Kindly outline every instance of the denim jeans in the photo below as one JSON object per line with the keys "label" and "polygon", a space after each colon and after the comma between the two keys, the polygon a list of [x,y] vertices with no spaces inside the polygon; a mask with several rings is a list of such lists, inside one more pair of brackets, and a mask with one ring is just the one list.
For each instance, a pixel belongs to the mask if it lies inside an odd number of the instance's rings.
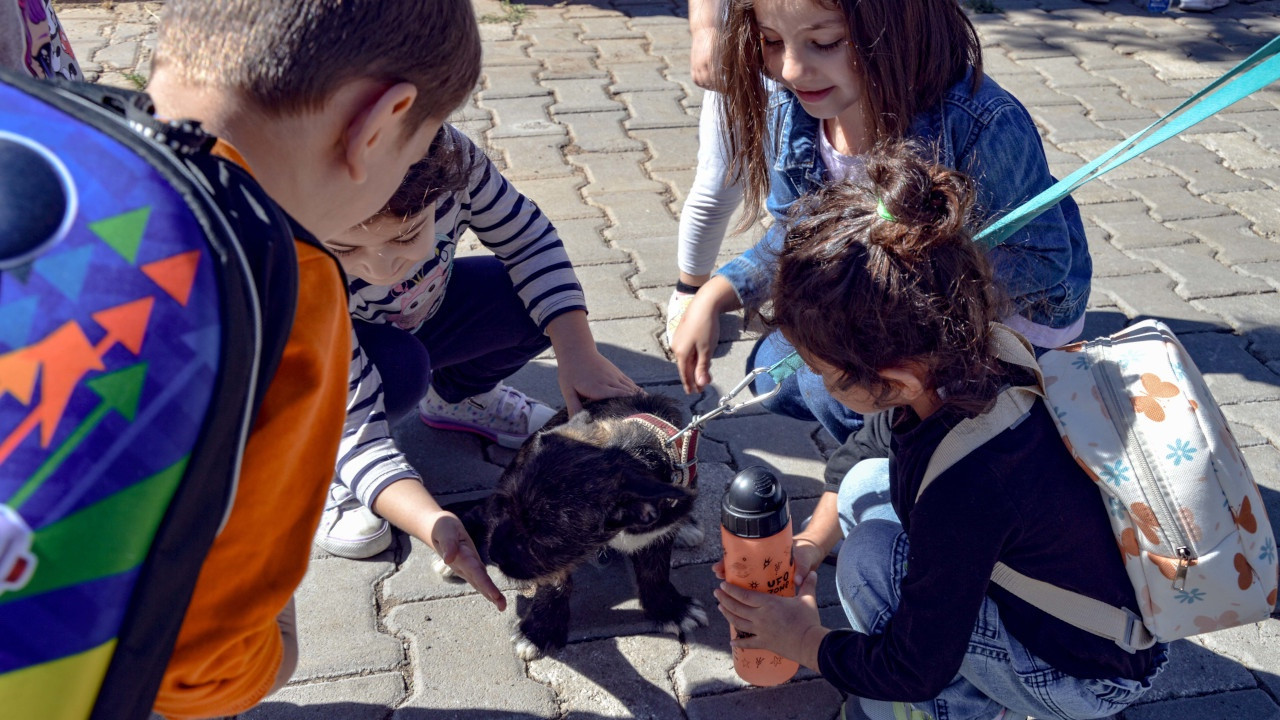
{"label": "denim jeans", "polygon": [[[802,366],[795,374],[784,380],[778,394],[762,403],[762,407],[773,413],[808,421],[817,421],[841,444],[863,425],[862,416],[840,404],[826,389],[821,378],[806,366]],[[780,332],[772,332],[758,341],[748,361],[746,373],[757,367],[769,367],[795,350]],[[760,375],[753,384],[753,391],[758,395],[770,391],[776,384],[769,375]]]}
{"label": "denim jeans", "polygon": [[[911,705],[938,720],[993,719],[1004,708],[1043,720],[1051,718],[1104,718],[1124,709],[1144,694],[1168,658],[1162,653],[1150,677],[1142,681],[1078,679],[1056,670],[1030,652],[1003,627],[996,604],[988,596],[981,605],[959,674],[935,699]],[[856,464],[843,479],[838,496],[839,519],[845,535],[837,566],[837,592],[853,629],[871,635],[881,633],[900,601],[900,586],[906,572],[909,540],[889,501],[889,465],[887,459],[872,459]],[[864,708],[879,701],[861,700]]]}
{"label": "denim jeans", "polygon": [[391,423],[408,414],[425,395],[429,383],[443,400],[454,403],[488,391],[550,346],[550,341],[532,320],[516,292],[500,260],[490,255],[455,259],[446,294],[436,312],[413,334],[392,325],[353,320],[360,346],[378,370],[383,382],[384,404]]}

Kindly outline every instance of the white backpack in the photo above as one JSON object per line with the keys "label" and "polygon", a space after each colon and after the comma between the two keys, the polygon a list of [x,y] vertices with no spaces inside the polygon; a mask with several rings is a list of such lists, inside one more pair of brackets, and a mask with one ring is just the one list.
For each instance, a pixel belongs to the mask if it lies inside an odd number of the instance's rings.
{"label": "white backpack", "polygon": [[990,412],[961,422],[945,437],[929,463],[920,492],[942,471],[1025,416],[1037,399],[1044,398],[1069,450],[1100,489],[1127,572],[1137,594],[1142,616],[1025,576],[998,562],[991,578],[997,584],[1063,621],[1112,640],[1129,651],[1196,634],[1264,620],[1271,614],[1277,598],[1277,553],[1274,535],[1257,487],[1222,414],[1185,349],[1165,325],[1150,319],[1109,336],[1044,353],[1037,364],[1025,340],[1003,325],[992,326],[999,358],[1035,371],[1040,385],[1005,389]]}

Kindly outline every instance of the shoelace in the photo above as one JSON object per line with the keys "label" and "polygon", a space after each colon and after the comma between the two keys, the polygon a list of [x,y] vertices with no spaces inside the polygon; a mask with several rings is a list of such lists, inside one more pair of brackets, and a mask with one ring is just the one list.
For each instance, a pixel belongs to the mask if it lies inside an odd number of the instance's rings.
{"label": "shoelace", "polygon": [[527,426],[530,411],[530,403],[528,397],[523,393],[509,386],[502,386],[497,408],[494,415],[504,421],[516,423],[524,422]]}

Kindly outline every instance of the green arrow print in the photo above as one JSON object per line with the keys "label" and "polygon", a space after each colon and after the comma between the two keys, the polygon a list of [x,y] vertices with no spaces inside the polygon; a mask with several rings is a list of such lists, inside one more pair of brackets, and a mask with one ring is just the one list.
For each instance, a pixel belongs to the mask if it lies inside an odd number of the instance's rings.
{"label": "green arrow print", "polygon": [[31,497],[44,481],[48,479],[85,438],[106,416],[113,409],[131,422],[135,417],[147,369],[147,362],[142,362],[97,377],[84,383],[102,398],[102,403],[90,413],[59,448],[49,456],[46,460],[6,503],[16,510]]}
{"label": "green arrow print", "polygon": [[190,456],[185,456],[170,467],[34,533],[32,551],[40,561],[30,583],[19,590],[0,595],[0,605],[26,597],[127,571],[139,565],[147,554],[156,531],[183,476]]}

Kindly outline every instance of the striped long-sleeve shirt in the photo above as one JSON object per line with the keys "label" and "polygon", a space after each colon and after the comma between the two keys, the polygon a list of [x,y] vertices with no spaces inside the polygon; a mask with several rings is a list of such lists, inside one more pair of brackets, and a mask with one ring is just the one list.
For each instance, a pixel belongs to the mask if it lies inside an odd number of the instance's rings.
{"label": "striped long-sleeve shirt", "polygon": [[[374,323],[390,323],[412,333],[436,312],[446,292],[459,237],[469,228],[504,265],[513,284],[535,324],[542,328],[565,311],[586,310],[584,296],[570,261],[555,228],[533,202],[518,192],[464,134],[449,126],[453,139],[468,149],[474,161],[468,189],[438,199],[435,218],[436,253],[413,268],[397,286],[375,286],[354,278],[349,284],[349,307],[352,318]],[[371,508],[378,494],[392,482],[418,475],[394,444],[383,404],[382,380],[376,368],[353,338],[346,423],[336,466],[336,481],[348,487],[362,503]]]}

